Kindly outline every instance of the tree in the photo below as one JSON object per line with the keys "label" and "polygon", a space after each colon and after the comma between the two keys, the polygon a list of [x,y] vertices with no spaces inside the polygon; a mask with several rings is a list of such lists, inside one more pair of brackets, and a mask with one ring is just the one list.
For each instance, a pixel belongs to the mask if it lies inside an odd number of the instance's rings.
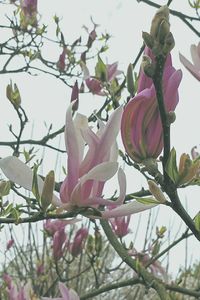
{"label": "tree", "polygon": [[[0,142],[0,146],[11,148],[12,154],[3,156],[0,161],[2,176],[0,183],[1,208],[0,219],[2,225],[1,232],[6,232],[7,238],[4,254],[5,259],[1,271],[1,299],[87,299],[91,298],[104,299],[116,298],[123,299],[168,299],[200,298],[199,284],[195,279],[199,263],[182,271],[176,280],[172,278],[162,260],[173,247],[192,236],[200,240],[199,213],[192,217],[184,207],[179,196],[179,190],[199,184],[199,171],[200,167],[199,154],[193,146],[191,155],[183,153],[177,165],[176,150],[171,144],[170,134],[171,124],[175,122],[176,116],[174,111],[179,101],[178,89],[182,78],[182,71],[173,67],[171,50],[176,46],[169,22],[170,14],[177,16],[199,37],[199,33],[191,21],[199,21],[199,1],[189,2],[197,16],[191,17],[180,12],[168,9],[173,1],[169,1],[162,7],[150,1],[138,1],[159,8],[152,19],[150,32],[142,32],[143,45],[133,63],[130,63],[125,73],[118,69],[118,62],[105,63],[105,54],[109,49],[110,34],[106,33],[99,33],[99,26],[91,18],[91,28],[84,27],[82,36],[69,43],[62,29],[60,18],[55,15],[53,19],[55,26],[55,37],[48,37],[48,26],[42,24],[42,17],[39,13],[37,0],[1,2],[12,10],[5,23],[1,27],[7,34],[6,40],[1,43],[1,52],[3,59],[1,74],[28,73],[32,75],[44,73],[62,81],[71,94],[66,114],[65,126],[55,129],[53,123],[46,127],[46,132],[41,139],[25,139],[24,135],[29,117],[23,106],[22,97],[18,85],[11,80],[6,89],[6,95],[17,116],[19,126],[8,125],[12,140]],[[165,246],[167,231],[170,235],[170,228],[156,225],[150,211],[159,206],[171,208],[186,226],[186,230],[172,242]],[[139,251],[133,238],[128,238],[131,215],[145,210],[149,212],[146,228],[143,233],[144,247]],[[148,188],[128,194],[126,190],[126,172],[120,167],[123,163],[139,172],[147,182]],[[61,162],[62,178],[57,182],[58,173],[52,167],[41,176],[41,168],[46,168],[47,151],[42,154],[38,151],[41,147],[55,152],[57,156],[67,152],[67,163],[65,168]],[[86,92],[103,98],[100,106],[89,117],[79,113],[79,103]],[[199,80],[199,45],[191,48],[193,64],[180,53],[180,59],[184,66]],[[44,53],[47,45],[60,51],[58,57],[52,60]],[[108,197],[106,188],[116,174],[118,181],[112,195]],[[65,141],[66,151],[54,142],[61,137]],[[16,236],[15,226],[21,226],[23,241]],[[140,72],[135,73],[135,67],[143,54]],[[117,141],[121,132],[122,143],[118,148]]]}

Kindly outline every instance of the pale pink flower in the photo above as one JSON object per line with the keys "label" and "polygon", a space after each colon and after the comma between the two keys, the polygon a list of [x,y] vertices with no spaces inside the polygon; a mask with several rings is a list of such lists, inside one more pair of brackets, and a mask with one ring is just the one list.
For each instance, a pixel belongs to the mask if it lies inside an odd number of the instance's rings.
{"label": "pale pink flower", "polygon": [[3,279],[6,284],[9,290],[10,289],[11,289],[12,284],[12,280],[11,276],[6,273],[3,274]]}
{"label": "pale pink flower", "polygon": [[185,67],[196,79],[200,81],[200,41],[197,46],[193,44],[190,49],[191,53],[192,60],[193,64],[186,58],[181,54],[179,54],[180,60]]}
{"label": "pale pink flower", "polygon": [[[89,206],[98,207],[99,204],[106,205],[110,205],[114,202],[110,200],[106,200],[102,198],[102,193],[105,182],[115,175],[118,169],[117,158],[116,138],[119,131],[122,112],[122,107],[120,107],[114,111],[106,125],[102,123],[100,125],[100,130],[95,134],[88,125],[87,118],[79,114],[78,113],[74,121],[72,118],[72,103],[70,107],[67,111],[66,117],[65,138],[68,157],[67,162],[67,175],[61,186],[60,193],[61,201],[66,209],[70,209],[76,206]],[[88,150],[84,157],[83,153],[86,142],[88,146]],[[120,188],[125,185],[124,178],[120,182]],[[124,198],[124,193],[117,202],[122,202]],[[121,176],[122,170],[119,176]]]}
{"label": "pale pink flower", "polygon": [[191,155],[193,160],[197,159],[200,155],[200,154],[197,150],[197,146],[194,146],[191,150]]}
{"label": "pale pink flower", "polygon": [[130,218],[130,214],[129,216],[119,217],[118,217],[111,219],[110,220],[111,225],[114,232],[119,238],[121,238],[127,235],[130,231],[128,227],[129,226]]}
{"label": "pale pink flower", "polygon": [[[157,277],[162,277],[166,282],[168,279],[168,278],[166,270],[161,264],[158,260],[155,261],[151,263],[153,264],[150,264],[148,268],[149,268],[152,274]],[[148,253],[144,252],[138,252],[134,247],[133,249],[129,251],[129,255],[133,256],[139,260],[144,267],[146,267],[146,266],[151,259],[150,255]]]}
{"label": "pale pink flower", "polygon": [[7,290],[8,300],[30,300],[30,295],[33,293],[31,287],[29,283],[22,287],[22,286],[17,287],[13,282],[10,276],[6,274],[7,276],[2,277],[7,284]]}
{"label": "pale pink flower", "polygon": [[58,231],[64,229],[67,224],[73,224],[77,221],[75,220],[47,220],[44,224],[44,228],[49,235],[53,236],[57,230]]}
{"label": "pale pink flower", "polygon": [[[103,83],[100,78],[96,78],[90,75],[89,71],[85,64],[82,64],[82,67],[85,81],[87,86],[91,93],[102,96],[105,96],[106,94],[105,89],[104,91]],[[111,82],[113,80],[120,74],[121,74],[121,71],[118,70],[118,62],[114,62],[116,63],[106,65],[106,80],[107,82]]]}
{"label": "pale pink flower", "polygon": [[[122,107],[117,108],[112,114],[106,124],[99,121],[99,130],[95,133],[88,125],[87,117],[77,114],[74,120],[72,118],[72,110],[73,102],[67,110],[66,118],[65,137],[67,155],[67,175],[61,186],[60,193],[61,201],[53,194],[52,204],[57,207],[68,210],[72,210],[78,207],[92,207],[97,208],[101,205],[109,208],[102,212],[102,218],[108,218],[121,217],[142,211],[153,207],[158,204],[152,204],[148,205],[133,201],[129,203],[123,204],[126,193],[126,180],[125,175],[122,169],[118,167],[117,159],[118,157],[118,151],[116,141],[120,126],[122,113],[123,111]],[[33,172],[30,168],[16,157],[12,156],[8,156],[0,160],[0,167],[7,178],[28,190],[32,191]],[[116,174],[118,169],[119,197],[114,201],[102,197],[103,191],[105,183]],[[37,176],[39,192],[41,194],[44,184],[42,178]],[[88,150],[85,152],[85,145],[87,145]]]}
{"label": "pale pink flower", "polygon": [[51,298],[47,297],[42,297],[42,300],[80,300],[80,299],[76,292],[72,289],[68,289],[63,283],[59,282],[59,289],[62,297]]}

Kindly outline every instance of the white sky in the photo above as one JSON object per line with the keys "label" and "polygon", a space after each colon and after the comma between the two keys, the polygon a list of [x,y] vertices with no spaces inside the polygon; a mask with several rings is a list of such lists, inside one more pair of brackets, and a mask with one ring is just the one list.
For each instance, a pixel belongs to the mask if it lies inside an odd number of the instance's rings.
{"label": "white sky", "polygon": [[[98,32],[104,32],[105,30],[113,36],[109,44],[111,49],[105,54],[109,63],[119,60],[119,69],[126,71],[128,64],[134,60],[142,44],[142,40],[141,35],[142,31],[149,31],[151,20],[156,10],[143,3],[139,3],[135,0],[103,0],[99,1],[95,0],[72,0],[74,1],[64,0],[51,1],[43,0],[38,0],[39,4],[38,9],[42,16],[42,22],[53,24],[52,16],[56,14],[57,16],[62,17],[61,25],[67,41],[71,42],[83,32],[82,25],[91,26],[90,15],[96,23],[102,26],[98,28]],[[1,108],[1,125],[0,140],[9,140],[7,125],[15,120],[15,114],[11,106],[6,99],[5,94],[5,89],[11,77],[13,82],[17,83],[21,93],[23,106],[26,110],[30,120],[30,124],[26,132],[28,138],[32,124],[34,120],[34,138],[40,138],[44,132],[43,121],[54,124],[54,129],[60,128],[63,124],[65,117],[65,110],[69,103],[70,94],[65,85],[52,77],[42,75],[35,77],[31,77],[25,74],[18,75],[1,76],[0,94]],[[170,16],[171,30],[175,38],[176,45],[174,50],[172,51],[174,66],[183,70],[183,79],[179,91],[180,101],[176,111],[177,119],[172,132],[172,142],[179,154],[185,152],[189,152],[194,145],[200,144],[200,140],[197,128],[199,128],[200,122],[199,114],[200,108],[199,96],[200,92],[200,83],[187,72],[179,61],[178,52],[180,52],[190,59],[190,45],[199,43],[198,37],[189,30],[184,24],[175,17]],[[181,191],[183,203],[187,199],[188,210],[193,216],[199,209],[199,187]],[[97,105],[101,105],[103,99],[100,97],[90,96],[87,94],[80,97],[80,112],[85,113],[89,115]],[[128,183],[128,192],[132,192],[140,189],[145,181],[136,172],[131,169],[128,173],[127,179]],[[171,253],[171,269],[175,274],[179,265],[184,263],[183,243]],[[159,212],[158,225],[164,225],[168,227],[169,223],[172,223],[175,215],[171,210],[164,208]],[[186,1],[181,1],[181,8],[180,5],[180,0],[174,0],[171,6],[172,9],[180,9],[184,12],[189,15],[193,13]],[[199,259],[199,244],[193,239],[192,246],[189,250],[189,256]],[[55,156],[49,156],[54,155],[51,151],[46,160],[45,171],[53,168],[52,162]],[[59,53],[51,51],[53,50],[48,48],[46,52],[57,60]],[[144,228],[141,228],[136,245],[143,241],[143,236]],[[177,217],[172,229],[177,231],[181,220]],[[5,149],[1,148],[0,156],[2,157],[12,153]],[[136,226],[138,215],[133,217],[132,232]],[[146,218],[147,212],[142,215],[142,220]],[[0,13],[1,20],[4,13],[2,9]],[[158,1],[156,2],[166,4],[166,1]],[[55,27],[50,26],[53,34]],[[110,185],[108,190],[111,194],[115,187],[110,191]],[[8,13],[8,6],[3,9]],[[139,64],[136,68],[138,72]]]}

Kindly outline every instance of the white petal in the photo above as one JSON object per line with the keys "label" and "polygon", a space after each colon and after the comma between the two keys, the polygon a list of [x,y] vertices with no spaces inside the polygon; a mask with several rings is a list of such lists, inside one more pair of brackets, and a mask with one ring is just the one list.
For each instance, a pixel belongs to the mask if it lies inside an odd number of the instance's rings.
{"label": "white petal", "polygon": [[118,167],[118,163],[116,162],[105,162],[96,166],[90,170],[87,174],[82,177],[80,181],[82,185],[85,181],[92,179],[90,180],[105,181],[106,181],[113,177],[117,171]]}
{"label": "white petal", "polygon": [[[0,160],[0,167],[2,170],[5,176],[11,181],[21,186],[30,191],[32,191],[33,171],[24,163],[16,157],[14,156],[9,156]],[[42,192],[44,183],[40,176],[37,176],[38,186],[38,188],[41,195]],[[61,203],[59,199],[56,195],[53,195],[53,199],[52,203],[57,206],[60,206]]]}
{"label": "white petal", "polygon": [[156,206],[158,204],[143,204],[136,201],[134,201],[129,203],[123,204],[120,206],[111,210],[107,210],[104,212],[102,212],[102,217],[105,218],[121,217],[126,216],[140,212],[145,210],[150,209]]}
{"label": "white petal", "polygon": [[14,156],[9,156],[0,160],[0,167],[2,170],[5,176],[11,181],[17,184],[18,184],[26,189],[31,191],[32,189],[33,172],[32,171],[29,167],[16,157]]}
{"label": "white petal", "polygon": [[88,129],[88,121],[87,117],[81,114],[77,113],[75,119],[74,118],[74,123],[76,134],[76,136],[78,144],[79,156],[79,160],[82,161],[83,155],[84,154],[85,142],[82,135],[82,131],[87,131]]}

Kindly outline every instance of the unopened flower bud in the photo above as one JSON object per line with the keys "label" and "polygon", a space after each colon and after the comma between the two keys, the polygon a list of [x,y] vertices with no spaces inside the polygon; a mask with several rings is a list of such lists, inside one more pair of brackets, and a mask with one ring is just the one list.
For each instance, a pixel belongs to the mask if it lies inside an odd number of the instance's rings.
{"label": "unopened flower bud", "polygon": [[152,180],[148,180],[149,189],[152,194],[156,199],[158,201],[161,203],[165,203],[166,201],[166,199],[163,193],[156,183]]}
{"label": "unopened flower bud", "polygon": [[144,55],[143,58],[141,66],[145,74],[150,77],[153,77],[155,69],[155,66],[154,66],[150,57],[146,55]]}

